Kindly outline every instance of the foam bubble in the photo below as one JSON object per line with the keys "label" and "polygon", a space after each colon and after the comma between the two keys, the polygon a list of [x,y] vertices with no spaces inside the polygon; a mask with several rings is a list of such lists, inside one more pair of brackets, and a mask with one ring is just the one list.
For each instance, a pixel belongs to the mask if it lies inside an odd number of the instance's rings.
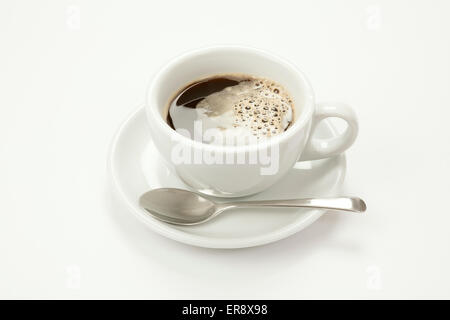
{"label": "foam bubble", "polygon": [[207,128],[216,126],[219,122],[224,130],[230,130],[234,131],[238,128],[246,128],[245,132],[250,135],[260,138],[266,138],[277,135],[285,131],[292,121],[293,114],[292,99],[286,90],[281,86],[267,79],[253,78],[253,79],[242,81],[237,85],[225,88],[221,91],[211,94],[198,103],[196,109],[202,110],[203,120]]}

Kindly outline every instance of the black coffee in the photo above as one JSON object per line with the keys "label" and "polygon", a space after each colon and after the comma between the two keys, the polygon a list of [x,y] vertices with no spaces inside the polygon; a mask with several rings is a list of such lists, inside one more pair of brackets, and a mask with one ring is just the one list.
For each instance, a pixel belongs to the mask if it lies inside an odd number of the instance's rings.
{"label": "black coffee", "polygon": [[213,129],[218,129],[225,134],[251,136],[259,138],[267,138],[281,133],[288,129],[292,122],[294,113],[293,100],[290,95],[283,86],[271,80],[243,74],[228,74],[215,76],[196,81],[182,88],[169,105],[167,119],[168,124],[174,129],[183,129],[188,130],[192,138],[195,128],[195,122],[201,122],[202,130]]}

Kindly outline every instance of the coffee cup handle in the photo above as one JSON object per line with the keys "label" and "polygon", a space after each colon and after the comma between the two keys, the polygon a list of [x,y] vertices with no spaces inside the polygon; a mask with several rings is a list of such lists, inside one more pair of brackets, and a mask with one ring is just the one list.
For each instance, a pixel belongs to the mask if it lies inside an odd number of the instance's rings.
{"label": "coffee cup handle", "polygon": [[[299,161],[312,160],[316,160],[324,158],[328,158],[339,154],[343,152],[353,144],[358,134],[358,124],[356,114],[350,106],[340,103],[322,103],[316,105],[315,113],[313,117],[312,122],[309,139],[302,154],[301,155]],[[332,138],[326,139],[320,139],[315,136],[315,131],[319,123],[323,120],[330,117],[335,117],[340,118],[347,122],[348,126],[344,132]]]}

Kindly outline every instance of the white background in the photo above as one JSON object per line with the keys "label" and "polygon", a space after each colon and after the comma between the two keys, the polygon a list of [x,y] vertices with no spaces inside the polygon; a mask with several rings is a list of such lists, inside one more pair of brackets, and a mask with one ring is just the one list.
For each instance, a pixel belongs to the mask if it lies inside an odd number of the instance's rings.
{"label": "white background", "polygon": [[[450,123],[450,1],[323,1],[162,1],[157,4],[150,1],[3,1],[0,5],[0,298],[450,298]],[[302,232],[274,244],[250,249],[225,251],[194,248],[164,238],[145,228],[110,195],[106,165],[109,143],[118,126],[144,99],[146,87],[154,72],[172,57],[193,48],[222,43],[243,44],[268,49],[296,63],[309,76],[319,100],[345,101],[355,107],[359,117],[361,130],[356,144],[347,152],[348,166],[344,192],[363,197],[370,207],[366,216],[327,215]]]}

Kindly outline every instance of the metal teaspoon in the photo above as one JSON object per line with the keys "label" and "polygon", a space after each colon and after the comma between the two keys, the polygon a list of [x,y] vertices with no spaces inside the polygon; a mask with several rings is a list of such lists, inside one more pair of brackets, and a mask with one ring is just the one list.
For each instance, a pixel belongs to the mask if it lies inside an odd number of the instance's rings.
{"label": "metal teaspoon", "polygon": [[277,200],[249,201],[218,203],[206,198],[199,194],[185,190],[173,188],[161,188],[149,191],[145,193],[140,197],[139,202],[140,206],[157,219],[171,224],[182,225],[195,225],[203,223],[210,220],[226,210],[236,208],[273,207],[302,207],[326,209],[360,213],[366,211],[366,204],[361,198],[354,197],[320,198]]}

